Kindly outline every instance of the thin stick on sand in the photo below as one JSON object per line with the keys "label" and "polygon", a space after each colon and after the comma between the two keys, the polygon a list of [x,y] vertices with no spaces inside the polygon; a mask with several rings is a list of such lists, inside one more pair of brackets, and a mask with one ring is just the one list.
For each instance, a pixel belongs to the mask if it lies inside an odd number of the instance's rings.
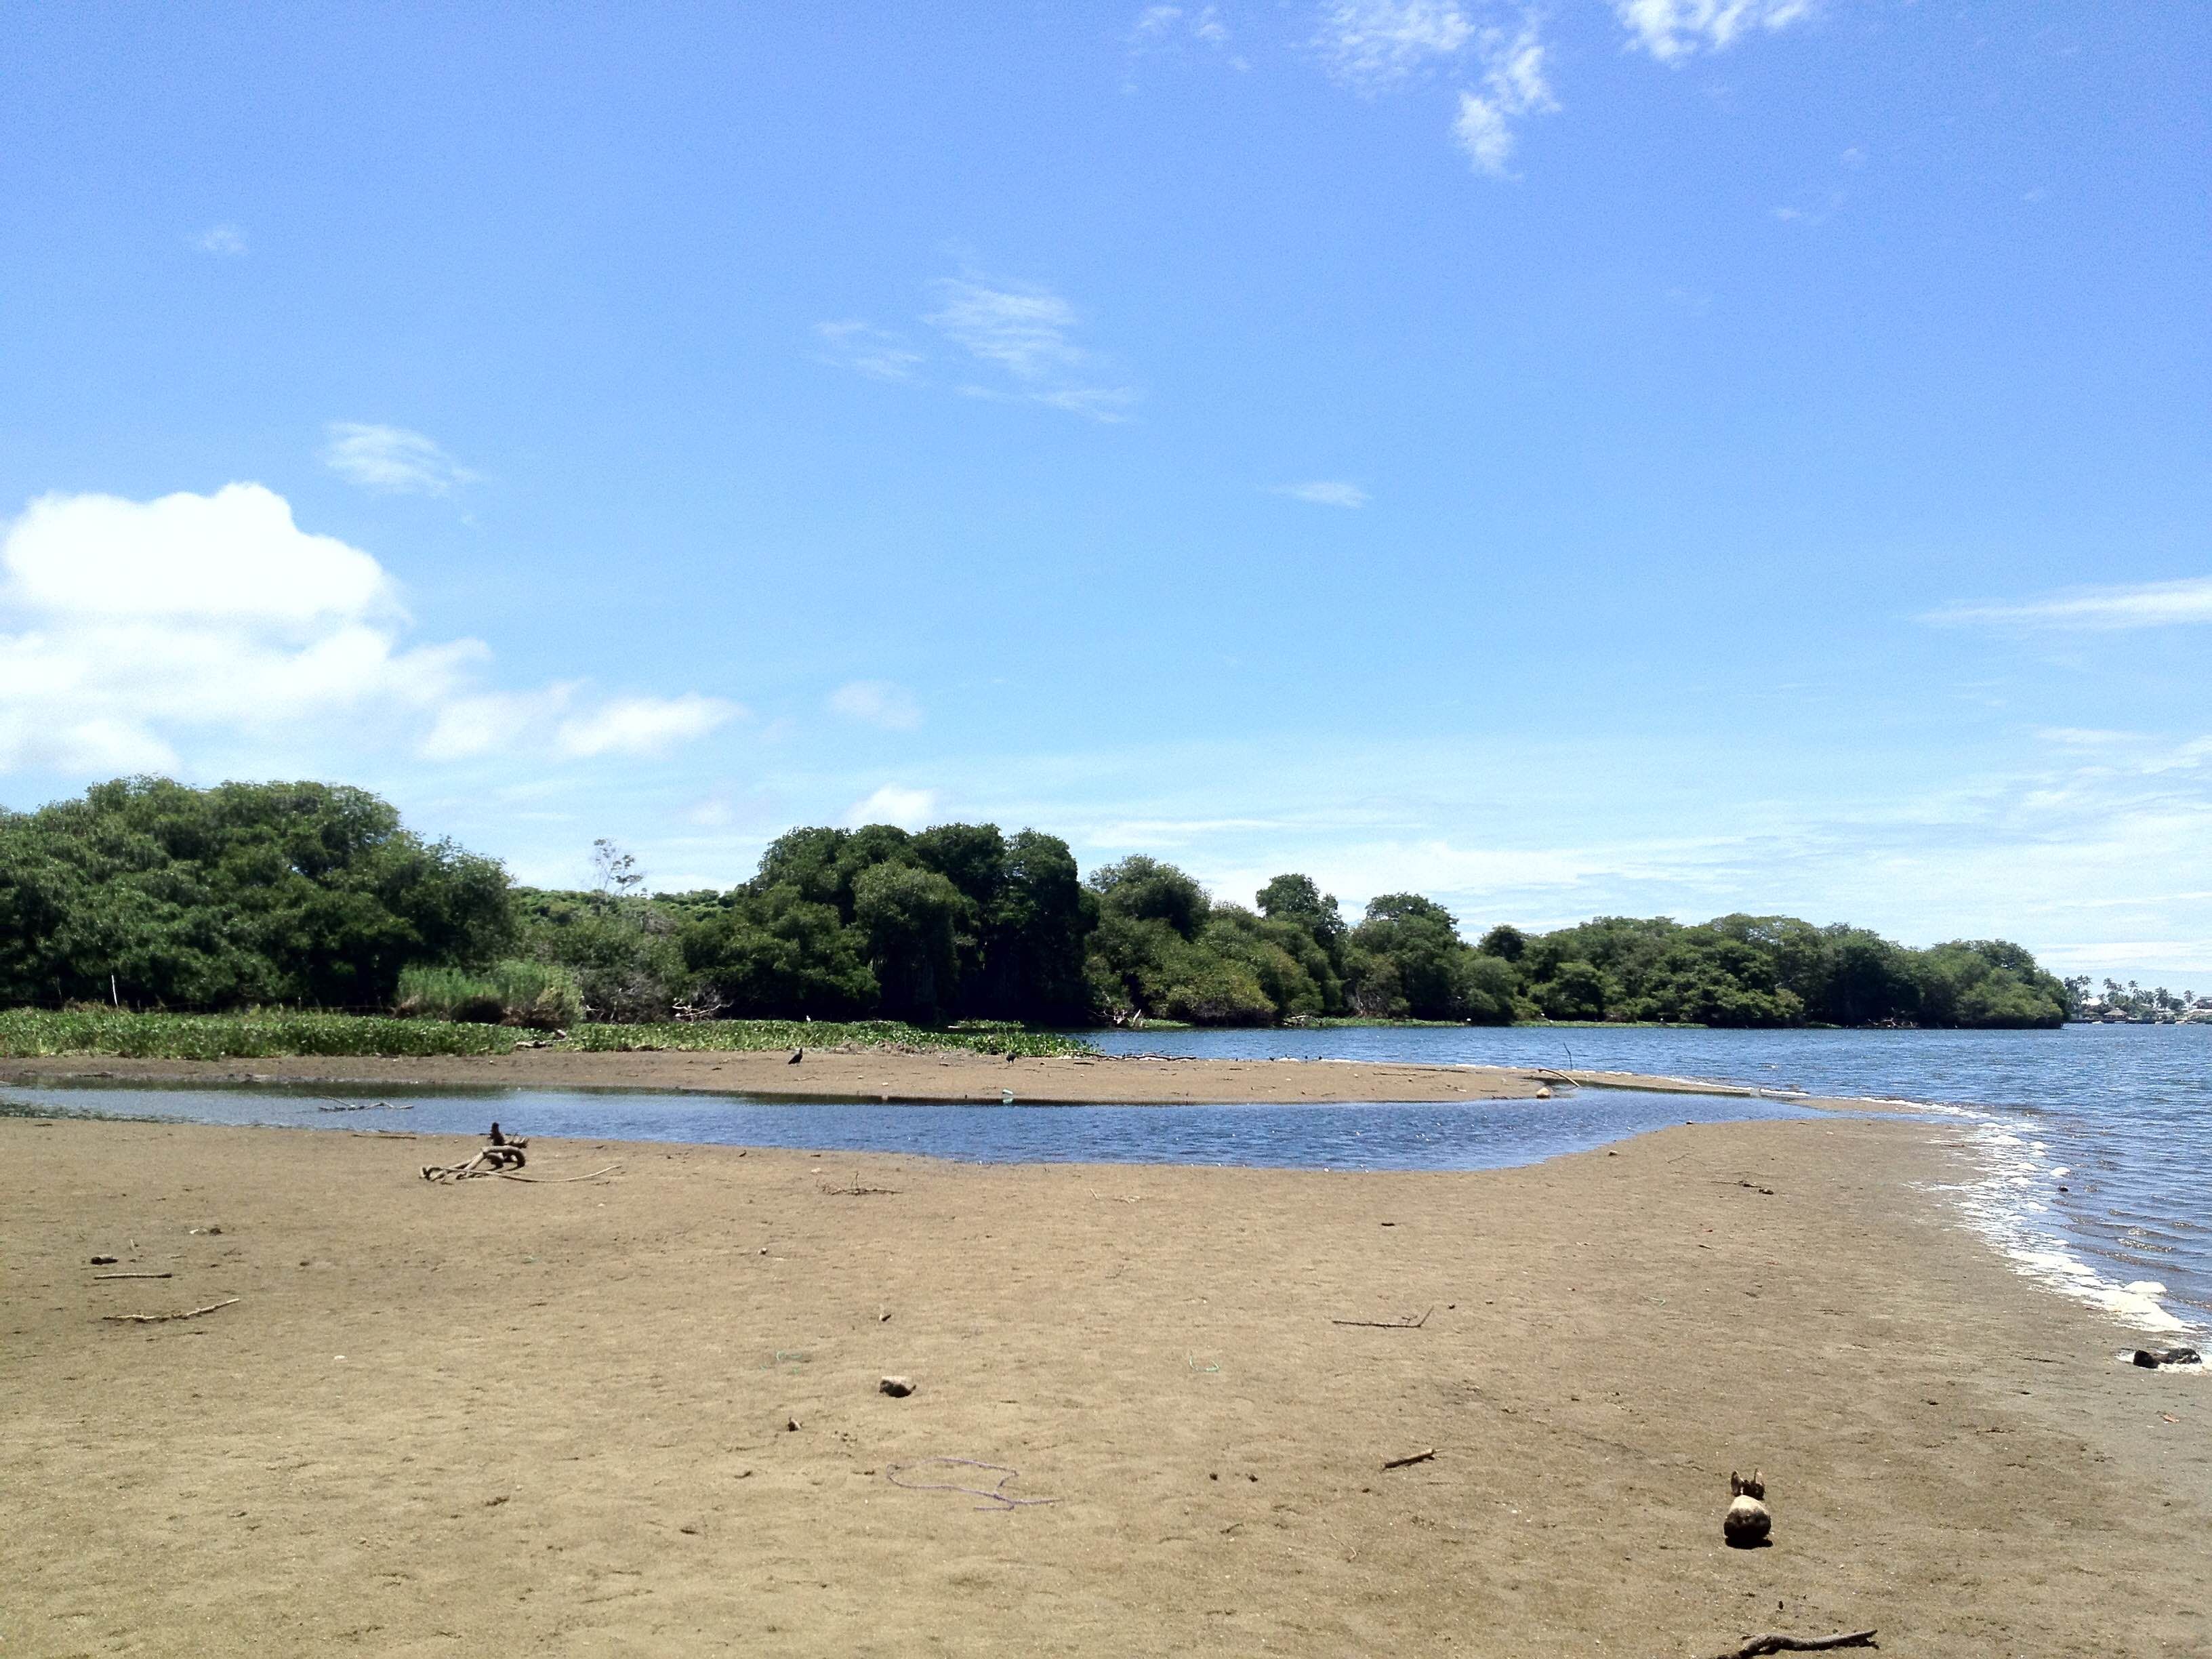
{"label": "thin stick on sand", "polygon": [[179,1312],[149,1315],[112,1315],[101,1316],[105,1322],[156,1323],[193,1319],[235,1304],[241,1298],[234,1297],[215,1304]]}
{"label": "thin stick on sand", "polygon": [[1423,1328],[1433,1310],[1433,1304],[1418,1318],[1404,1317],[1392,1321],[1377,1321],[1340,1319],[1332,1319],[1330,1322],[1338,1326],[1388,1329],[1416,1329]]}
{"label": "thin stick on sand", "polygon": [[1408,1467],[1434,1459],[1437,1455],[1434,1448],[1430,1448],[1413,1454],[1386,1461],[1382,1465],[1382,1469],[1388,1471]]}
{"label": "thin stick on sand", "polygon": [[163,1279],[170,1279],[173,1275],[168,1272],[121,1272],[93,1275],[95,1280]]}
{"label": "thin stick on sand", "polygon": [[1875,1629],[1840,1633],[1822,1637],[1802,1638],[1778,1633],[1768,1633],[1754,1637],[1736,1647],[1713,1656],[1711,1659],[1758,1659],[1761,1656],[1787,1651],[1815,1651],[1851,1647],[1876,1647]]}
{"label": "thin stick on sand", "polygon": [[559,1184],[591,1180],[619,1170],[622,1166],[618,1162],[589,1172],[567,1177],[545,1177],[495,1171],[498,1178],[536,1184]]}

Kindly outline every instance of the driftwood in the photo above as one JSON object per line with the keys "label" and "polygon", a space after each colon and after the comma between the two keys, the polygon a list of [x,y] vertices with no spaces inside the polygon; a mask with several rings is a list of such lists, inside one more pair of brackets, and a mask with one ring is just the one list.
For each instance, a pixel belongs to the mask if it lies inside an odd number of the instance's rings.
{"label": "driftwood", "polygon": [[520,1169],[526,1162],[524,1149],[527,1141],[508,1141],[503,1144],[485,1146],[471,1158],[449,1166],[421,1166],[422,1177],[434,1182],[448,1182],[503,1173]]}
{"label": "driftwood", "polygon": [[1392,1321],[1377,1321],[1340,1319],[1332,1319],[1330,1322],[1338,1326],[1388,1329],[1418,1329],[1425,1326],[1433,1310],[1433,1304],[1417,1319],[1406,1317]]}
{"label": "driftwood", "polygon": [[1433,1447],[1404,1456],[1385,1461],[1382,1465],[1382,1470],[1391,1470],[1408,1467],[1434,1459],[1437,1454]]}
{"label": "driftwood", "polygon": [[167,1279],[173,1276],[170,1272],[123,1272],[94,1274],[95,1280],[157,1279]]}
{"label": "driftwood", "polygon": [[148,1324],[193,1319],[235,1304],[240,1298],[234,1297],[215,1304],[179,1312],[149,1315],[112,1315],[101,1316],[105,1322],[124,1322]]}
{"label": "driftwood", "polygon": [[1816,1651],[1852,1647],[1877,1647],[1875,1630],[1838,1633],[1823,1637],[1803,1638],[1778,1633],[1767,1633],[1753,1638],[1740,1645],[1714,1656],[1711,1659],[1760,1659],[1764,1656],[1790,1651]]}

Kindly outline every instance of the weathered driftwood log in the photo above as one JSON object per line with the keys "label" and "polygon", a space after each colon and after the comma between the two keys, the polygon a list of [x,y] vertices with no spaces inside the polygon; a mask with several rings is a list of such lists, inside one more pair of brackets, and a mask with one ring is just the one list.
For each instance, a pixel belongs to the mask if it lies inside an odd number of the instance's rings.
{"label": "weathered driftwood log", "polygon": [[422,1177],[434,1182],[455,1182],[519,1170],[525,1164],[526,1141],[508,1140],[502,1144],[484,1146],[473,1158],[450,1166],[421,1166]]}

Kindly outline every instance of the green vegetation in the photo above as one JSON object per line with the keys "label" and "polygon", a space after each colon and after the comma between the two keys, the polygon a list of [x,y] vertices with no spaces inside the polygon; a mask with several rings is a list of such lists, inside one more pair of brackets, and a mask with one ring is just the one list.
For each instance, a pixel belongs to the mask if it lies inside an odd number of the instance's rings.
{"label": "green vegetation", "polygon": [[197,1015],[73,1009],[59,1012],[20,1009],[0,1012],[0,1059],[74,1054],[159,1059],[211,1060],[313,1055],[412,1057],[504,1054],[512,1051],[519,1034],[510,1029],[477,1024],[324,1013],[255,1012],[231,1015]]}
{"label": "green vegetation", "polygon": [[[1961,940],[1914,951],[1861,929],[1737,915],[1700,924],[1609,916],[1541,935],[1497,925],[1470,945],[1449,909],[1419,894],[1379,896],[1353,923],[1306,875],[1278,875],[1244,905],[1215,902],[1188,872],[1141,855],[1081,874],[1066,842],[1029,829],[1008,836],[994,825],[794,829],[770,844],[751,879],[729,890],[651,895],[634,858],[601,841],[590,891],[514,889],[498,864],[406,831],[390,805],[360,791],[312,783],[185,787],[131,779],[27,814],[0,813],[0,1006],[108,1004],[113,1012],[51,1017],[116,1022],[63,1042],[75,1051],[185,1053],[452,1053],[500,1052],[515,1028],[574,1029],[577,1046],[710,1048],[891,1042],[1045,1053],[1023,1030],[1109,1022],[1237,1025],[1348,1019],[1496,1024],[1535,1020],[1735,1025],[2035,1026],[2063,1020],[2069,991],[2016,945]],[[125,1008],[216,1012],[282,1005],[413,1016],[396,1025],[272,1013],[191,1025],[133,1026]],[[31,1024],[7,1041],[46,1042]]]}
{"label": "green vegetation", "polygon": [[[313,1055],[414,1057],[508,1054],[529,1034],[511,1027],[424,1018],[405,1018],[280,1012],[205,1015],[75,1009],[58,1012],[21,1009],[0,1012],[0,1059],[88,1055],[156,1059],[212,1060]],[[747,1051],[789,1048],[879,1048],[1032,1056],[1096,1052],[1078,1037],[1015,1030],[961,1031],[923,1030],[892,1022],[716,1021],[592,1024],[546,1046],[572,1051]]]}
{"label": "green vegetation", "polygon": [[451,966],[415,965],[403,969],[398,977],[395,1012],[400,1016],[471,1023],[515,1025],[550,1031],[581,1022],[584,1000],[571,970],[556,963],[512,959],[497,963],[481,974]]}

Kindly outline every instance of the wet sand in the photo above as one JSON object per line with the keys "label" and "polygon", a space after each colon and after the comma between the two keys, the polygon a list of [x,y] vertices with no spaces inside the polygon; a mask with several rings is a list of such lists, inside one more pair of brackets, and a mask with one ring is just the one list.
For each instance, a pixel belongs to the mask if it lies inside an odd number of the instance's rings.
{"label": "wet sand", "polygon": [[1696,1092],[1745,1093],[1724,1085],[1610,1073],[1406,1064],[1196,1060],[1120,1056],[1018,1058],[882,1049],[810,1050],[793,1066],[787,1051],[588,1053],[545,1048],[498,1056],[422,1058],[300,1057],[207,1061],[72,1056],[0,1061],[0,1082],[32,1084],[74,1079],[198,1083],[275,1082],[504,1087],[614,1087],[735,1092],[762,1098],[997,1103],[1008,1090],[1019,1100],[1054,1103],[1419,1102],[1535,1097],[1566,1079]]}
{"label": "wet sand", "polygon": [[[1,1214],[1,1652],[71,1654],[1712,1654],[1768,1629],[1809,1634],[1875,1626],[1889,1655],[2175,1655],[2212,1650],[2212,1386],[2115,1362],[2127,1333],[2014,1277],[1926,1191],[1966,1155],[1939,1122],[1836,1118],[1679,1128],[1529,1169],[1468,1174],[1358,1174],[1153,1167],[963,1166],[917,1158],[540,1141],[527,1172],[562,1183],[428,1186],[416,1166],[465,1156],[474,1143],[331,1132],[0,1119],[8,1198]],[[1771,1547],[1736,1553],[1720,1536],[1729,1469],[1764,1467],[1776,1520]],[[1006,1466],[1018,1507],[893,1483],[993,1488],[1000,1472],[930,1457]],[[196,1320],[136,1326],[102,1315],[186,1310],[236,1298]],[[910,1399],[877,1391],[886,1372],[915,1379]]]}

